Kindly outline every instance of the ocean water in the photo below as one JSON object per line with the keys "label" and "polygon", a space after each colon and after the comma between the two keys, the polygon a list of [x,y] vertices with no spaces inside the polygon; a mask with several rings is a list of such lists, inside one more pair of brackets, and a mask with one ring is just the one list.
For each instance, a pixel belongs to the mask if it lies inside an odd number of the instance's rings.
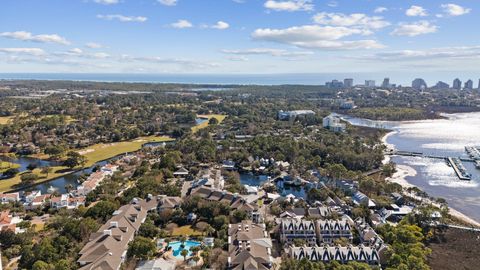
{"label": "ocean water", "polygon": [[[387,122],[367,121],[363,119],[345,118],[353,124],[362,125],[381,125],[394,130],[386,139],[386,143],[398,150],[421,152],[428,154],[456,157],[468,157],[465,151],[465,146],[480,146],[480,113],[463,113],[461,114],[445,114],[448,119],[397,122]],[[417,172],[415,176],[407,176],[405,180],[425,191],[431,196],[445,198],[451,207],[480,222],[480,170],[475,168],[474,164],[470,162],[462,162],[472,176],[472,181],[460,181],[454,171],[443,160],[415,157],[406,157],[394,156],[391,160],[400,165],[409,166]]]}
{"label": "ocean water", "polygon": [[[287,84],[310,85],[324,85],[326,81],[330,81],[336,78],[340,80],[351,77],[351,74],[329,73],[316,74],[312,73],[292,74],[135,74],[95,73],[0,73],[0,79],[11,80],[62,80],[85,81],[114,82],[127,82],[131,83],[135,82],[154,83],[175,83],[198,84],[217,84],[230,85],[234,84],[245,85],[278,85]],[[356,83],[363,83],[363,78],[372,78],[374,74],[363,73],[358,78],[354,77]]]}

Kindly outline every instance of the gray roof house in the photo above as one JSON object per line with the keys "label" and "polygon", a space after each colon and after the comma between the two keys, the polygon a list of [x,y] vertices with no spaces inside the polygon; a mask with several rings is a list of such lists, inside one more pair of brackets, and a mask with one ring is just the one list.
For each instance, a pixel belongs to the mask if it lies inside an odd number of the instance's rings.
{"label": "gray roof house", "polygon": [[242,223],[234,224],[229,224],[228,235],[229,252],[228,263],[228,269],[235,270],[256,270],[258,269],[263,270],[270,269],[272,266],[273,259],[271,255],[272,242],[266,231],[265,224],[257,224],[250,221],[242,221]]}

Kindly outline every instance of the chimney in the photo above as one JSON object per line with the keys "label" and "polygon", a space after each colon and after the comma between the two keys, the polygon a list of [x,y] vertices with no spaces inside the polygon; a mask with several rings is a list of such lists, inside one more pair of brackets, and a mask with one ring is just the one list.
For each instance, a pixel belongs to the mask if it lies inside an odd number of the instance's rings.
{"label": "chimney", "polygon": [[107,236],[105,235],[111,236],[112,235],[112,231],[110,230],[104,230],[103,233],[103,235]]}
{"label": "chimney", "polygon": [[118,228],[118,222],[116,221],[111,221],[110,223],[110,227],[113,228]]}

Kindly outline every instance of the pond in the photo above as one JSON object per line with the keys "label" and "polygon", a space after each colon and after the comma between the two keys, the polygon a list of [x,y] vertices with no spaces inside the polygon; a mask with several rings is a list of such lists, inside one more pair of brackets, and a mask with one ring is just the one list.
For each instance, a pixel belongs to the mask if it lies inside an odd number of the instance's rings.
{"label": "pond", "polygon": [[196,125],[200,125],[210,120],[207,118],[196,118],[195,121]]}
{"label": "pond", "polygon": [[268,176],[266,175],[255,175],[252,173],[240,173],[240,183],[243,185],[247,185],[257,187],[261,186],[263,184],[268,181]]}
{"label": "pond", "polygon": [[[25,190],[39,190],[43,193],[51,193],[53,190],[62,193],[66,193],[66,186],[70,186],[76,188],[81,184],[77,181],[79,177],[84,174],[89,174],[93,172],[94,168],[98,166],[101,167],[114,160],[120,156],[116,156],[106,160],[98,162],[91,166],[80,171],[60,177],[48,182],[37,184]],[[33,164],[38,168],[43,167],[57,166],[62,165],[58,162],[54,161],[43,160],[30,157],[21,157],[11,158],[3,156],[0,156],[0,159],[6,161],[19,164],[20,166],[19,171],[23,172],[27,170],[28,165]],[[142,147],[153,147],[161,145],[167,145],[174,144],[176,141],[169,141],[167,142],[155,142],[145,143]]]}
{"label": "pond", "polygon": [[43,167],[58,166],[59,164],[58,162],[54,161],[41,160],[39,159],[28,157],[24,157],[12,158],[5,156],[0,156],[0,160],[18,164],[21,166],[17,169],[21,172],[26,171],[28,166],[31,164],[35,165],[37,167]]}
{"label": "pond", "polygon": [[278,191],[282,196],[293,195],[297,198],[300,198],[307,199],[307,194],[308,188],[303,185],[301,186],[295,186],[284,184],[284,182],[282,181],[277,181],[276,184]]}

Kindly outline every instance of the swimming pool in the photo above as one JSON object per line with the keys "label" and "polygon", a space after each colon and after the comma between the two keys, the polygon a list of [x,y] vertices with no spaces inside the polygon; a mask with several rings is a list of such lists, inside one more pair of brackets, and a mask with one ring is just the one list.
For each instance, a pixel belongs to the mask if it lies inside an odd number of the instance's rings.
{"label": "swimming pool", "polygon": [[182,254],[181,256],[181,252],[184,248],[185,249],[189,251],[189,253],[186,257],[194,255],[190,252],[190,248],[192,247],[199,246],[202,244],[200,242],[192,241],[187,241],[183,242],[183,248],[182,246],[182,242],[178,241],[174,242],[170,242],[168,246],[169,247],[171,247],[173,251],[173,255],[178,258],[183,258]]}

